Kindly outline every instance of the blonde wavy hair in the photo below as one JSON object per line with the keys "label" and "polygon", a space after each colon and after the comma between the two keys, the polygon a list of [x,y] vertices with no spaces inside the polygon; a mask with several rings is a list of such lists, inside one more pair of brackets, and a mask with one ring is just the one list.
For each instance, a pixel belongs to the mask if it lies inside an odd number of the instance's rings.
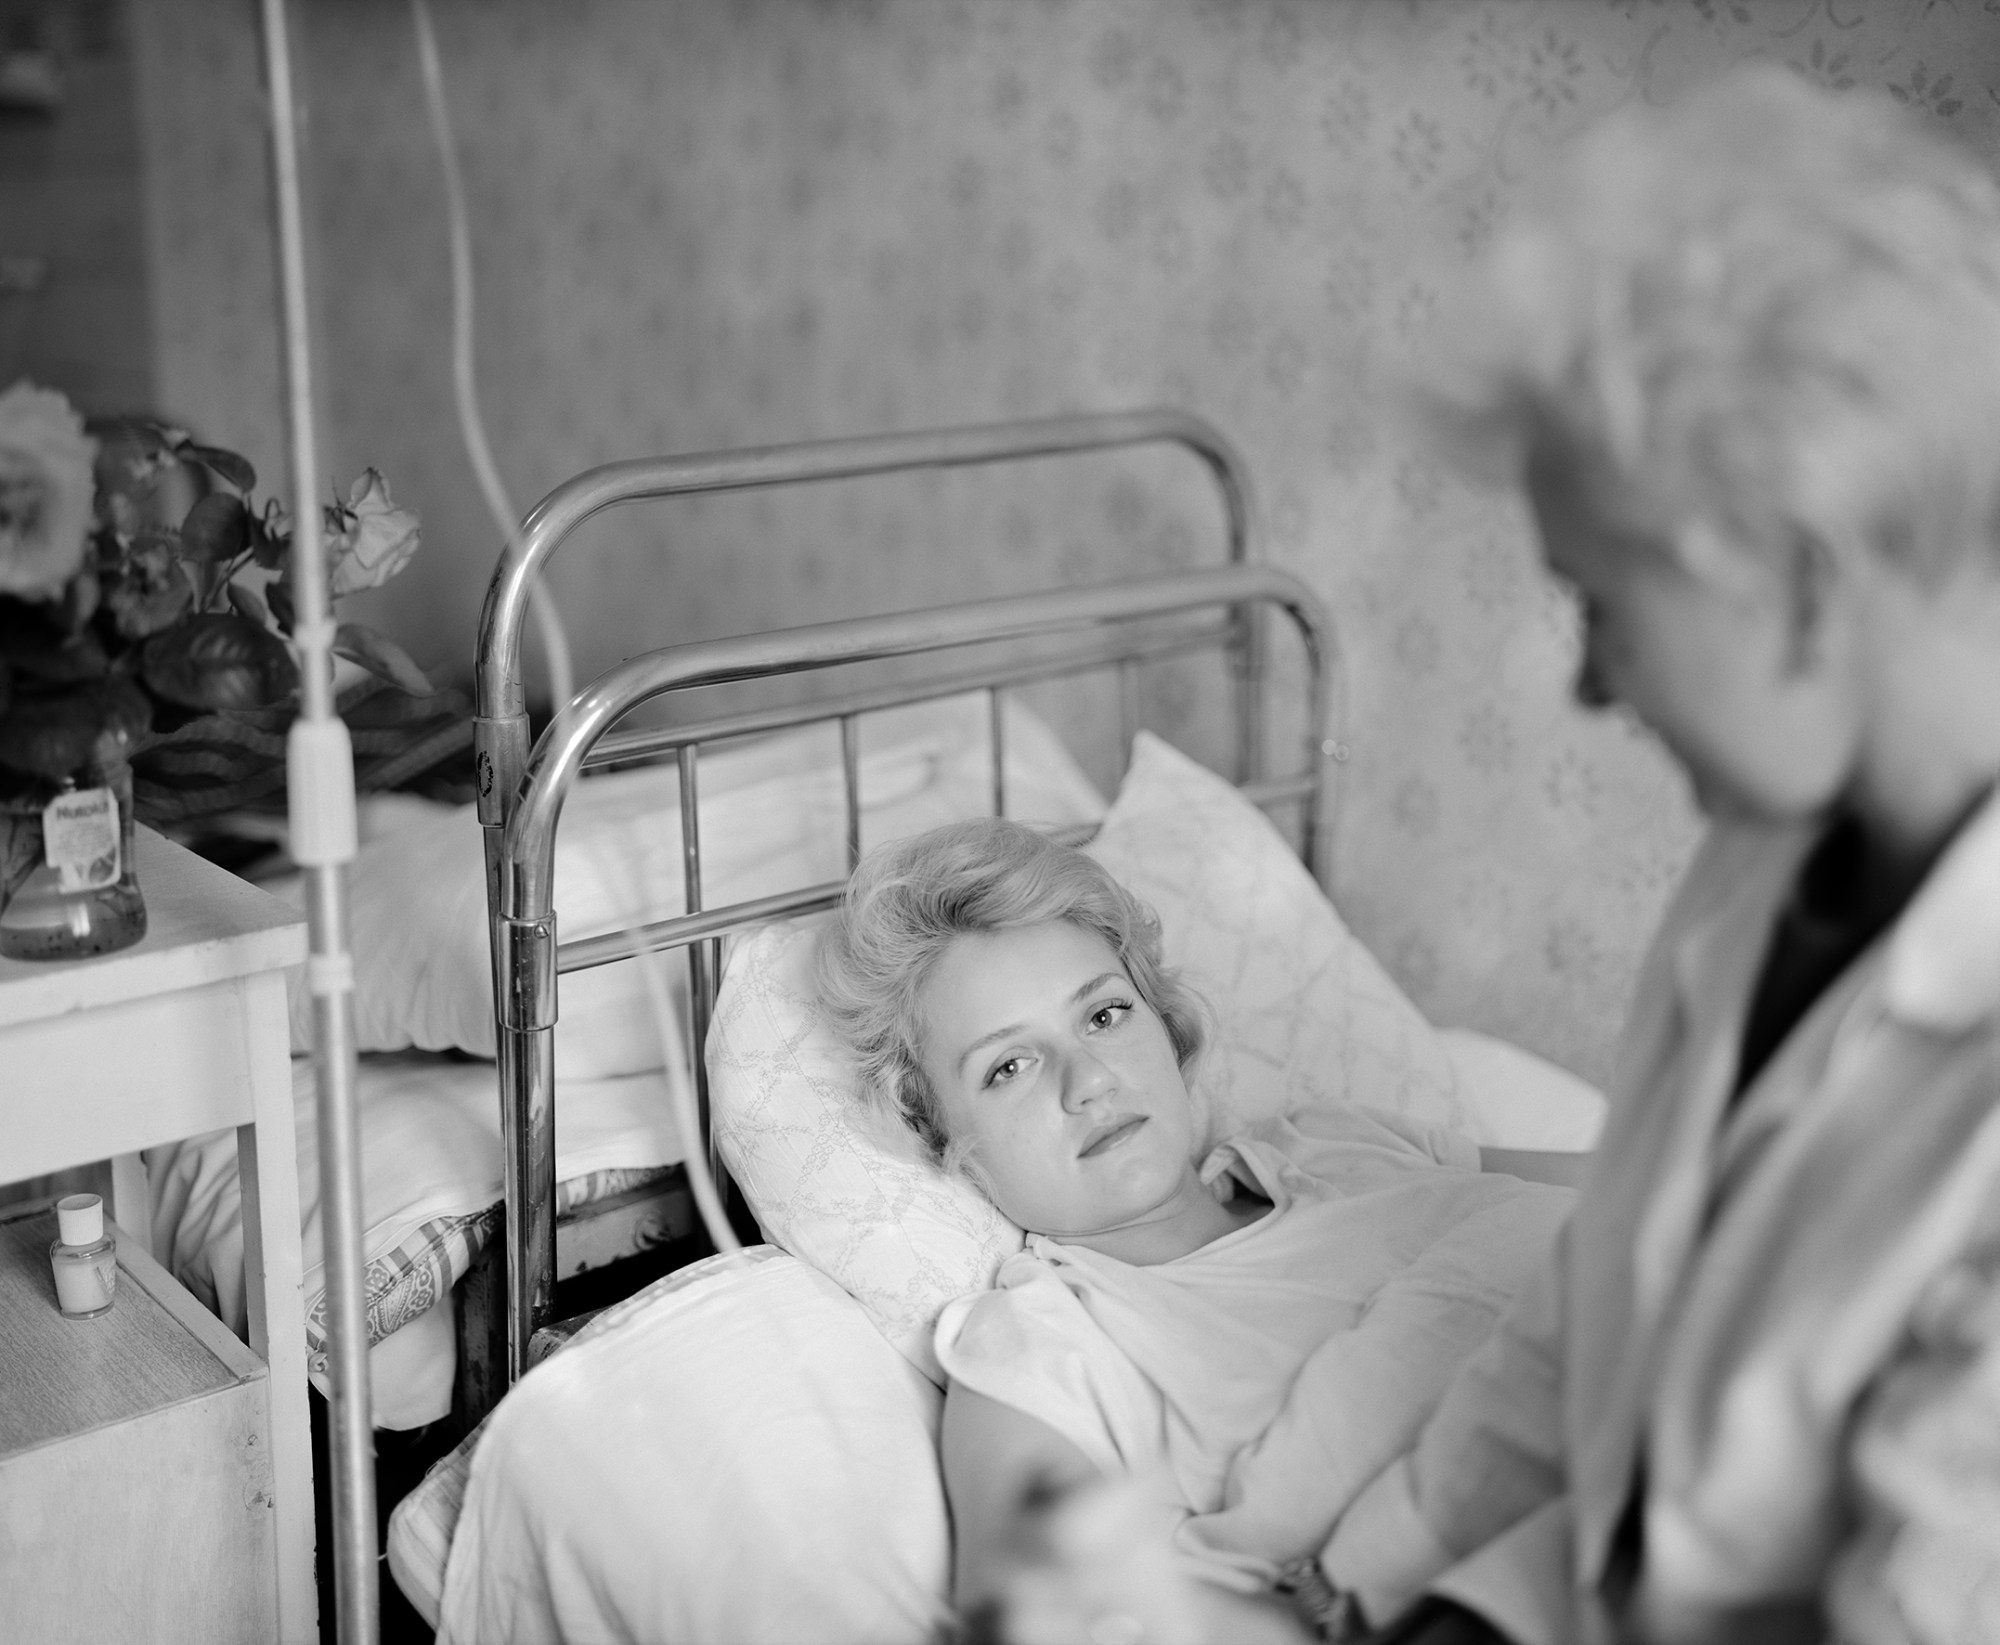
{"label": "blonde wavy hair", "polygon": [[922,994],[940,959],[956,939],[1065,921],[1101,937],[1116,956],[1135,989],[1162,1020],[1180,1067],[1188,1070],[1205,1040],[1200,1001],[1162,960],[1159,923],[1151,911],[1091,857],[1021,823],[984,817],[955,823],[876,849],[855,868],[836,918],[821,935],[816,961],[819,996],[834,1026],[858,1058],[870,1093],[888,1103],[946,1169],[977,1170],[947,1134],[938,1098],[922,1068]]}
{"label": "blonde wavy hair", "polygon": [[1772,65],[1742,66],[1666,109],[1631,104],[1592,129],[1500,235],[1446,335],[1428,406],[1459,451],[1488,473],[1516,479],[1529,460],[1558,462],[1619,522],[1696,562],[1720,552],[1776,560],[1807,535],[1840,557],[1871,552],[1932,587],[1978,546],[1994,554],[2000,491],[2000,190],[1985,167],[1904,109],[1873,93],[1827,93]]}

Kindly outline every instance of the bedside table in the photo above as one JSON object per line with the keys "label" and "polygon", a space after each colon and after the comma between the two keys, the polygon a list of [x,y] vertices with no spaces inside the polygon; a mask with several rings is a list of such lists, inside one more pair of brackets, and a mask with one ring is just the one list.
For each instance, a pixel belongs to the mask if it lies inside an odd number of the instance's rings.
{"label": "bedside table", "polygon": [[[149,935],[129,950],[72,962],[0,961],[0,1185],[109,1158],[122,1273],[111,1314],[75,1322],[58,1316],[46,1258],[31,1260],[40,1227],[15,1217],[0,1260],[0,1432],[0,1592],[7,1594],[7,1627],[52,1621],[61,1637],[317,1640],[312,1494],[300,1227],[284,970],[306,958],[306,927],[295,910],[142,827],[134,851],[149,917]],[[250,1342],[247,1351],[149,1257],[150,1213],[139,1149],[228,1126],[237,1129]],[[207,1491],[209,1531],[191,1536],[196,1497]],[[47,1319],[37,1314],[36,1285],[46,1292]]]}

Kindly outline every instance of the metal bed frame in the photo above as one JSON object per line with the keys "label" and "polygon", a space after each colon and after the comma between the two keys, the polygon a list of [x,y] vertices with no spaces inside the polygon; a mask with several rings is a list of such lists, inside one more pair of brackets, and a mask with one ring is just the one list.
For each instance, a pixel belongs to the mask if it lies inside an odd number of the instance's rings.
{"label": "metal bed frame", "polygon": [[[505,1360],[476,1379],[494,1398],[528,1367],[531,1336],[552,1318],[556,1269],[554,1051],[558,974],[677,946],[688,949],[699,1140],[719,1188],[727,1183],[710,1134],[704,1046],[719,984],[723,938],[755,924],[830,908],[843,890],[839,880],[710,910],[703,902],[698,809],[699,752],[703,744],[814,723],[839,725],[849,866],[860,852],[858,715],[882,708],[982,690],[988,695],[994,812],[1006,812],[1001,692],[1092,671],[1116,670],[1125,747],[1138,725],[1139,668],[1148,662],[1220,648],[1232,662],[1237,780],[1258,804],[1300,806],[1303,859],[1313,870],[1329,762],[1344,753],[1328,736],[1332,630],[1319,600],[1293,576],[1252,563],[1253,507],[1242,461],[1215,428],[1187,414],[1155,409],[617,463],[587,471],[555,489],[532,512],[502,557],[488,590],[478,648],[476,744],[479,816],[484,829],[505,1160]],[[631,501],[1093,452],[1153,443],[1177,444],[1202,459],[1223,501],[1227,562],[1216,568],[667,647],[626,661],[601,676],[561,709],[530,753],[520,637],[531,583],[560,545],[600,509]],[[553,896],[554,832],[566,795],[585,769],[671,755],[678,761],[687,913],[625,931],[559,944]],[[983,663],[937,667],[918,680],[842,691],[796,706],[744,710],[669,729],[611,731],[632,708],[673,691],[892,659],[941,657],[971,648]],[[1301,638],[1307,662],[1303,768],[1272,778],[1262,768],[1265,643],[1259,614],[1269,606],[1285,613]]]}

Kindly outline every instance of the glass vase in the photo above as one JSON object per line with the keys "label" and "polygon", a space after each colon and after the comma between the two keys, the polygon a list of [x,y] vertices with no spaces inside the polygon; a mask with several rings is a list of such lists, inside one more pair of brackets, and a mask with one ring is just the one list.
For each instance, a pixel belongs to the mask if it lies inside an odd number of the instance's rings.
{"label": "glass vase", "polygon": [[0,955],[19,960],[69,960],[112,952],[138,942],[147,932],[147,916],[135,869],[132,780],[126,739],[110,734],[100,738],[89,763],[66,779],[0,802]]}

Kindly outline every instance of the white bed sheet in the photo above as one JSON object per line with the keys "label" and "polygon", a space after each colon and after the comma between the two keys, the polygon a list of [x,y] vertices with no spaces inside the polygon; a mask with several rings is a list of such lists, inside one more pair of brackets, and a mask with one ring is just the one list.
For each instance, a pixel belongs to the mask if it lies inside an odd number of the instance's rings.
{"label": "white bed sheet", "polygon": [[[660,1281],[531,1373],[496,1410],[479,1438],[451,1546],[440,1611],[417,1599],[439,1621],[439,1645],[568,1640],[645,1640],[655,1645],[926,1640],[942,1618],[950,1535],[935,1450],[943,1396],[873,1325],[859,1306],[819,1271],[764,1245],[739,1269],[714,1259]],[[423,1594],[410,1555],[435,1567],[442,1538],[408,1506],[391,1532],[391,1566],[403,1586]]]}
{"label": "white bed sheet", "polygon": [[[608,1313],[504,1402],[490,1423],[437,1466],[394,1512],[388,1560],[397,1583],[444,1640],[539,1641],[565,1637],[646,1639],[662,1645],[712,1645],[713,1640],[924,1641],[945,1588],[946,1557],[929,1539],[946,1534],[933,1440],[942,1395],[872,1327],[862,1306],[798,1260],[759,1246],[755,1272],[724,1271],[716,1258],[675,1274]],[[1467,1030],[1444,1034],[1483,1144],[1520,1149],[1588,1149],[1602,1126],[1603,1096],[1573,1075],[1516,1046]],[[897,1505],[886,1533],[872,1506],[880,1498]],[[587,1344],[589,1350],[558,1377],[551,1373]],[[495,1426],[507,1437],[488,1451]]]}

